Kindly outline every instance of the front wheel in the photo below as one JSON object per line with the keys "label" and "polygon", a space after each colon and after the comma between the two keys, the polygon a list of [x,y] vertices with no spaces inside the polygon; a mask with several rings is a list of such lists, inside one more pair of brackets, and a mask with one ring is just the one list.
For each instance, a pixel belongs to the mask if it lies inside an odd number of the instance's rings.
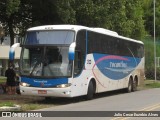
{"label": "front wheel", "polygon": [[92,81],[89,82],[88,91],[86,97],[87,100],[91,100],[93,98],[94,92],[94,86]]}

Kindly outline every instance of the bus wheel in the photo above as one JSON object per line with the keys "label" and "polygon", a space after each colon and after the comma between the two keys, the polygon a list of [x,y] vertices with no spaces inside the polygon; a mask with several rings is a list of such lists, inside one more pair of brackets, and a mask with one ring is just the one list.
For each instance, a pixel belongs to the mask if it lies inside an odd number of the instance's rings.
{"label": "bus wheel", "polygon": [[133,93],[135,91],[137,91],[137,80],[134,80],[133,87],[133,91],[132,89]]}
{"label": "bus wheel", "polygon": [[91,100],[93,98],[94,92],[94,86],[92,81],[89,82],[88,91],[86,97],[87,100]]}
{"label": "bus wheel", "polygon": [[132,78],[130,78],[126,92],[127,90],[128,93],[132,92],[133,88],[133,83],[131,79]]}

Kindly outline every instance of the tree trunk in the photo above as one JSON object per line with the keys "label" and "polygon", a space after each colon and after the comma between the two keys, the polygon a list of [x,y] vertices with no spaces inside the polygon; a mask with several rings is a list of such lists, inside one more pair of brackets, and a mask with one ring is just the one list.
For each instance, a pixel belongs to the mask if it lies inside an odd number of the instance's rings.
{"label": "tree trunk", "polygon": [[13,24],[13,15],[11,15],[8,21],[9,32],[10,36],[10,45],[11,47],[14,43],[14,37]]}

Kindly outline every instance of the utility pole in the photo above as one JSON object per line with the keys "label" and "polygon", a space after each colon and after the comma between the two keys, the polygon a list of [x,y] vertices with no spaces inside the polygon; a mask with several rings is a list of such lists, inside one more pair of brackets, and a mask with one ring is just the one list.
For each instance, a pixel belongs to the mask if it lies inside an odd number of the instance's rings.
{"label": "utility pole", "polygon": [[157,80],[157,76],[156,71],[157,73],[156,66],[157,68],[156,63],[157,63],[156,60],[156,44],[155,31],[155,6],[156,0],[152,1],[154,2],[154,57],[155,71],[155,83]]}

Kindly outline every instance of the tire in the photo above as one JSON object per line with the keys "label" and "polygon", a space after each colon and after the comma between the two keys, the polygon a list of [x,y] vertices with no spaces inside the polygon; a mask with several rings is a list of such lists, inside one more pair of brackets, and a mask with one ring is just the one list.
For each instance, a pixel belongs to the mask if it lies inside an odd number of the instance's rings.
{"label": "tire", "polygon": [[87,100],[89,100],[93,99],[94,91],[95,93],[93,82],[91,81],[89,82],[88,91],[86,97]]}
{"label": "tire", "polygon": [[137,91],[137,81],[135,80],[133,84],[133,90],[132,88],[133,93],[135,91]]}
{"label": "tire", "polygon": [[125,90],[129,93],[133,91],[133,83],[131,79],[130,78],[127,89]]}

